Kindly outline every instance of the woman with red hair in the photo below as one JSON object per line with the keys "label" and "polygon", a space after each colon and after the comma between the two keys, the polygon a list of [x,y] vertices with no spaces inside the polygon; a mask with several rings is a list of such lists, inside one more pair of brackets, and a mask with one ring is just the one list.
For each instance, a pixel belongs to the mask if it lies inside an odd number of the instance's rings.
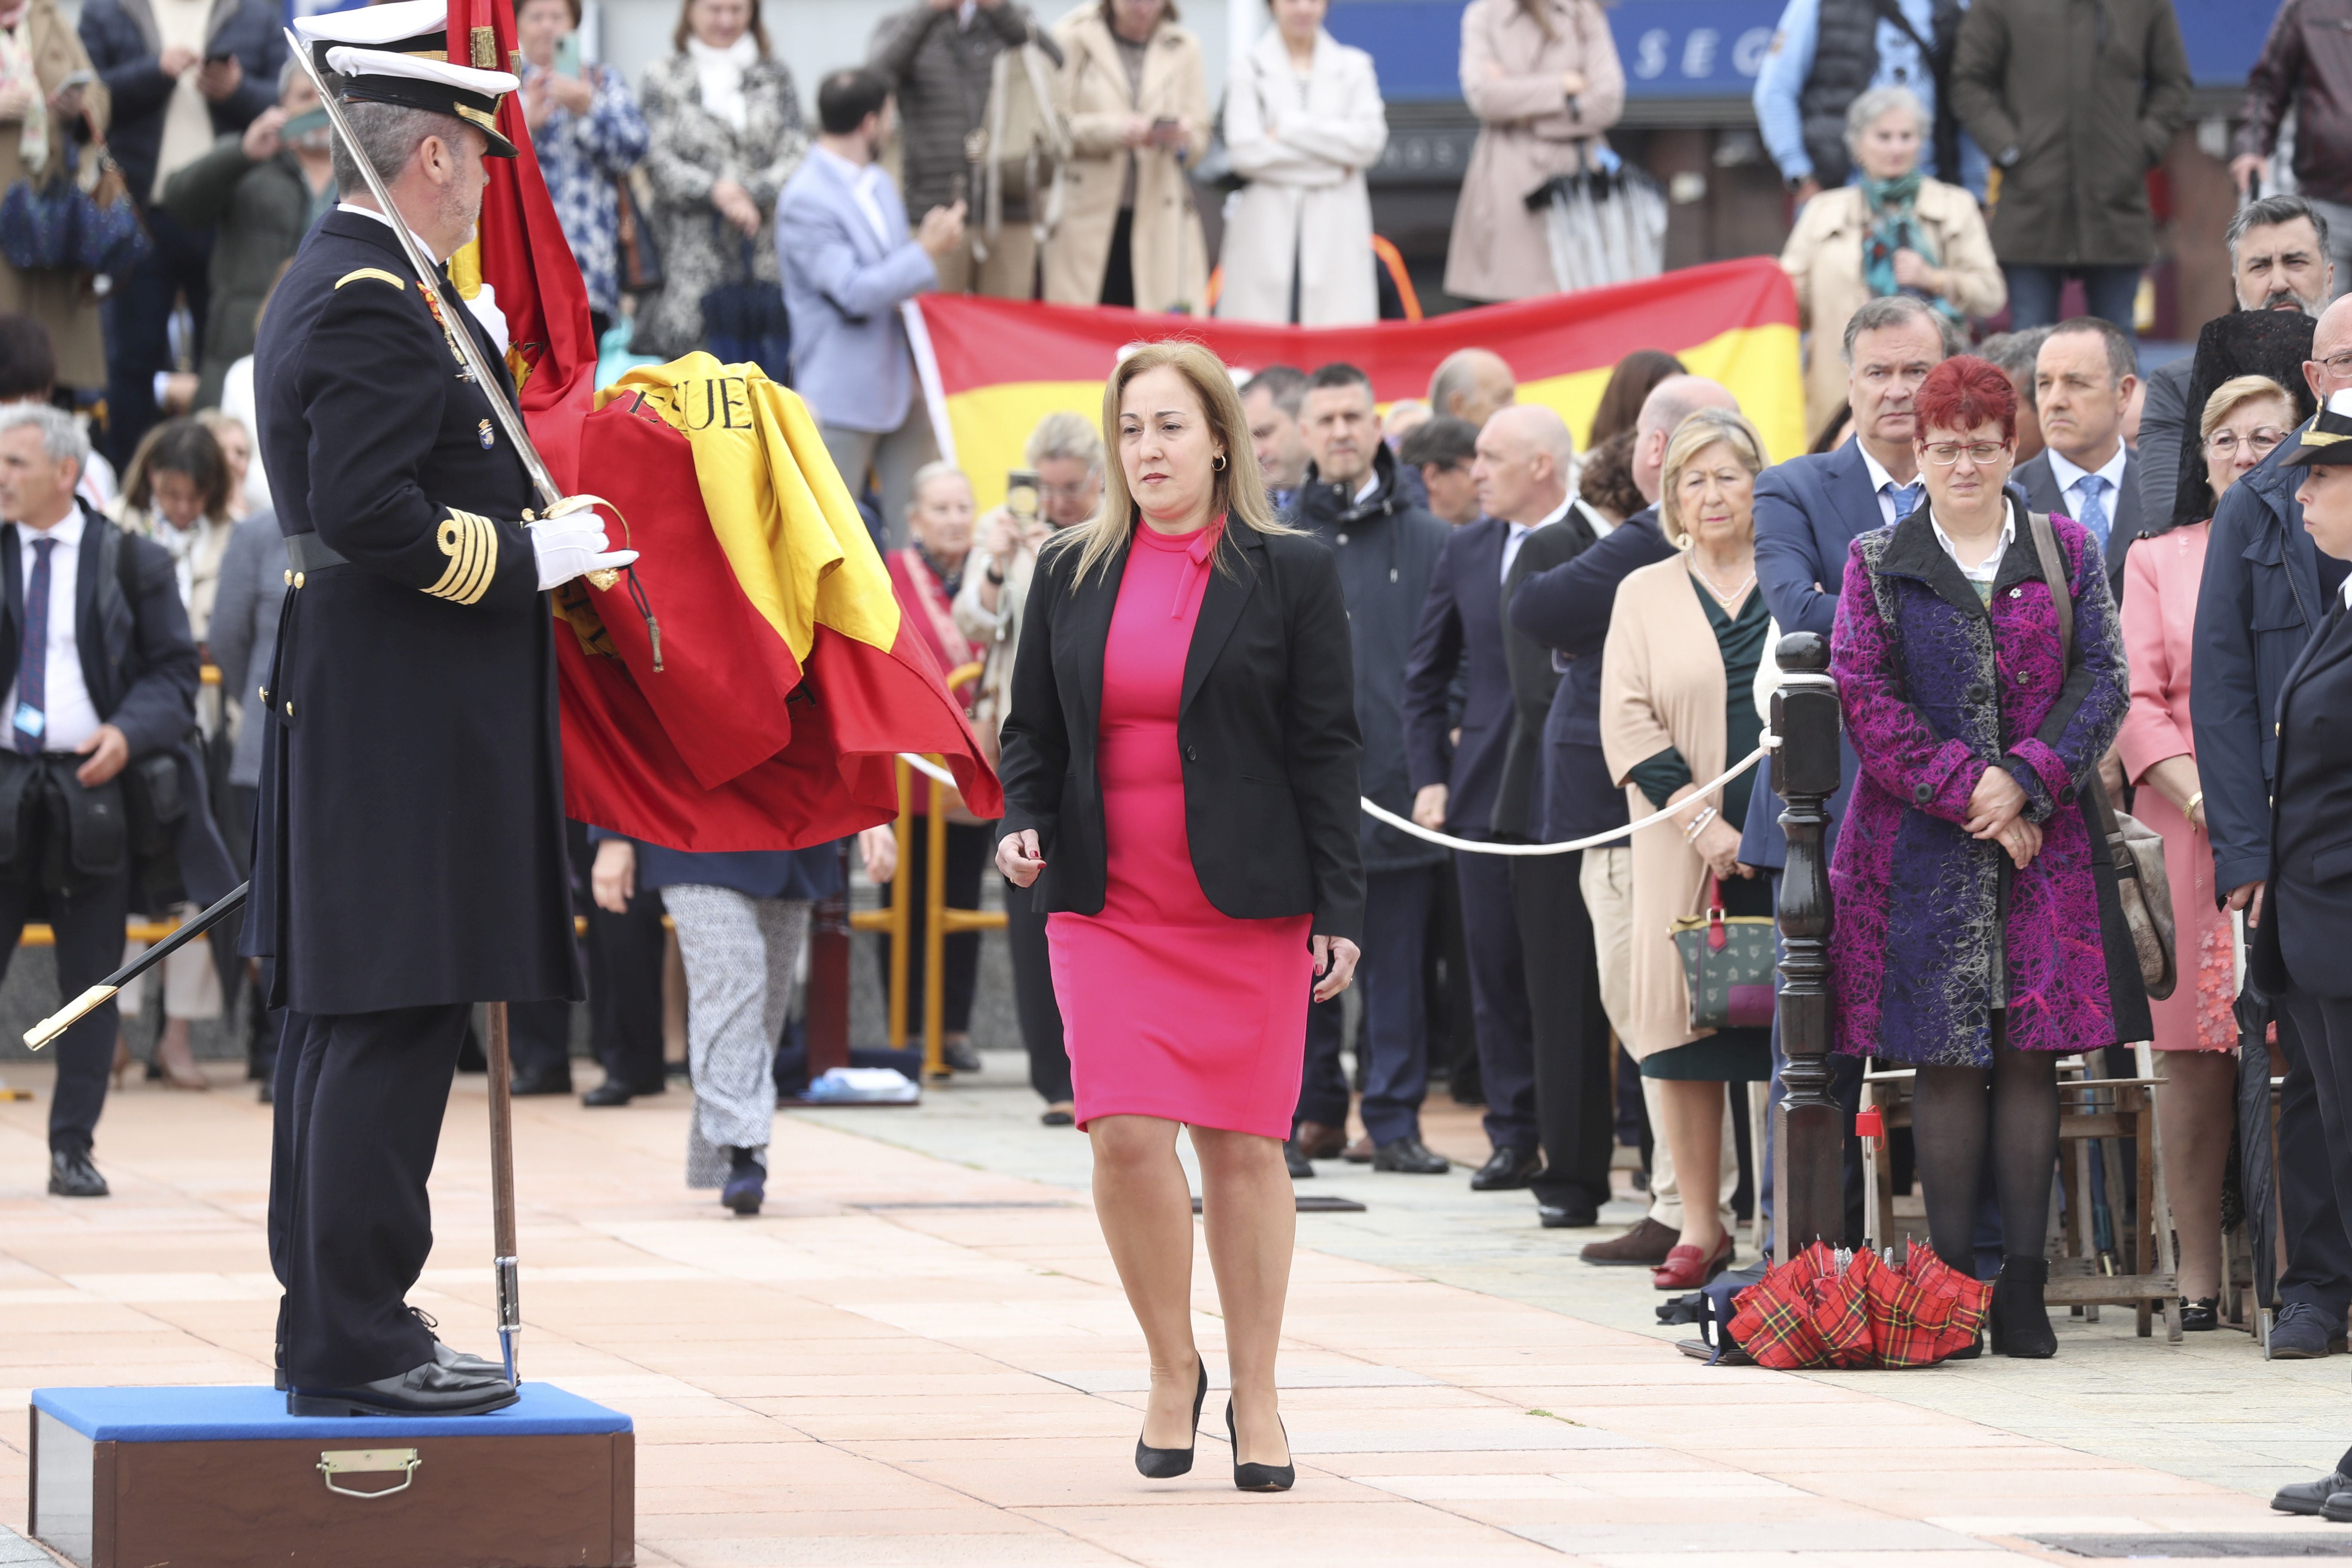
{"label": "woman with red hair", "polygon": [[[1862,773],[1830,868],[1838,917],[1830,947],[1838,1050],[1915,1066],[1914,1134],[1932,1246],[1949,1266],[1974,1274],[1977,1193],[1990,1144],[2004,1251],[1990,1310],[1993,1350],[2015,1357],[2050,1357],[2057,1344],[2043,1306],[2046,1233],[2057,1144],[2056,1058],[2149,1035],[2148,1013],[2088,792],[2129,707],[2121,631],[2096,542],[2074,521],[2053,514],[2044,531],[2005,487],[2015,461],[2016,396],[2006,376],[1988,362],[1964,355],[1937,365],[1916,393],[1916,448],[1927,500],[1908,516],[1853,542],[1832,637],[1831,667]],[[2071,602],[2071,653],[2036,533],[2055,545],[2054,574]]]}

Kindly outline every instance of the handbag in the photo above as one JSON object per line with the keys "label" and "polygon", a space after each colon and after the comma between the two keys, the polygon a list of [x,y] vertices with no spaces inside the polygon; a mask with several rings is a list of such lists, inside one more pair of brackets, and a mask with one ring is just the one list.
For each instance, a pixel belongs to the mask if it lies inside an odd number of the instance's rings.
{"label": "handbag", "polygon": [[[703,347],[723,363],[749,363],[780,384],[790,385],[790,323],[780,285],[760,282],[754,272],[752,242],[748,237],[742,241],[743,281],[719,285],[705,292],[701,300]],[[714,212],[713,224],[723,222]]]}
{"label": "handbag", "polygon": [[[2161,837],[2127,813],[2116,811],[2095,768],[2085,786],[2117,877],[2116,889],[2144,986],[2150,999],[2164,1000],[2173,993],[2178,982],[2176,931]],[[2028,511],[2029,525],[2058,618],[2063,668],[2072,670],[2074,652],[2072,600],[2059,567],[2060,555],[2047,513]]]}
{"label": "handbag", "polygon": [[1774,922],[1770,917],[1725,915],[1720,878],[1710,876],[1707,913],[1675,918],[1667,929],[1683,964],[1689,1004],[1688,1026],[1692,1030],[1769,1026],[1773,1021],[1776,997]]}
{"label": "handbag", "polygon": [[26,270],[78,270],[103,276],[128,272],[152,253],[152,243],[142,224],[125,182],[87,109],[83,117],[99,174],[87,191],[79,177],[79,151],[68,142],[63,165],[49,181],[19,180],[0,201],[0,251],[15,268]]}

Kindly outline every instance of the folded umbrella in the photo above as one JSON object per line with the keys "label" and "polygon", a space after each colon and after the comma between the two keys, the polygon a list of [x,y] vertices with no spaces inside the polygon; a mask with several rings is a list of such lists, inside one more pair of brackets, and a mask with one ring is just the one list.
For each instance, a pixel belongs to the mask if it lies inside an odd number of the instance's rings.
{"label": "folded umbrella", "polygon": [[2255,1308],[2270,1309],[2276,1301],[2276,1214],[2270,1056],[2267,1042],[2273,1009],[2249,987],[2238,998],[2233,1010],[2240,1033],[2240,1070],[2237,1095],[2241,1186],[2252,1268]]}
{"label": "folded umbrella", "polygon": [[1991,1287],[1950,1268],[1926,1246],[1913,1245],[1900,1268],[1865,1249],[1843,1263],[1825,1243],[1817,1242],[1797,1258],[1776,1268],[1738,1298],[1730,1332],[1741,1349],[1759,1364],[1783,1370],[1828,1367],[1895,1369],[1930,1365],[1974,1344],[1989,1308]]}

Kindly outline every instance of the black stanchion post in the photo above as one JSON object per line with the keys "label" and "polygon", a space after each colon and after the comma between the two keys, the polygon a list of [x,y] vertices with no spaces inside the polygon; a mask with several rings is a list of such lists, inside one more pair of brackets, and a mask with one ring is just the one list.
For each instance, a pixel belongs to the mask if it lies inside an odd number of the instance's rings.
{"label": "black stanchion post", "polygon": [[1777,649],[1783,679],[1771,703],[1771,729],[1780,741],[1772,761],[1774,784],[1787,804],[1781,816],[1788,847],[1776,913],[1785,948],[1778,999],[1783,1099],[1775,1108],[1774,1257],[1784,1263],[1819,1238],[1838,1246],[1844,1232],[1842,1110],[1831,1093],[1828,942],[1833,919],[1824,839],[1828,800],[1841,782],[1840,710],[1834,681],[1828,676],[1828,641],[1816,634],[1801,632],[1782,637]]}

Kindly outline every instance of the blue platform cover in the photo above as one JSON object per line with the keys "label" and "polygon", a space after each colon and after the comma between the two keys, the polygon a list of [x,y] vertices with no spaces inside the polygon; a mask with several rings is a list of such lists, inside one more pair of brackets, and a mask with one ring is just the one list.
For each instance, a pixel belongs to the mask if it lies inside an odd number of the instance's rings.
{"label": "blue platform cover", "polygon": [[261,1386],[132,1386],[34,1389],[32,1405],[95,1442],[173,1442],[274,1439],[372,1441],[433,1436],[491,1436],[605,1434],[633,1430],[631,1417],[544,1383],[524,1383],[518,1403],[489,1415],[457,1417],[299,1417],[287,1415],[285,1394]]}

